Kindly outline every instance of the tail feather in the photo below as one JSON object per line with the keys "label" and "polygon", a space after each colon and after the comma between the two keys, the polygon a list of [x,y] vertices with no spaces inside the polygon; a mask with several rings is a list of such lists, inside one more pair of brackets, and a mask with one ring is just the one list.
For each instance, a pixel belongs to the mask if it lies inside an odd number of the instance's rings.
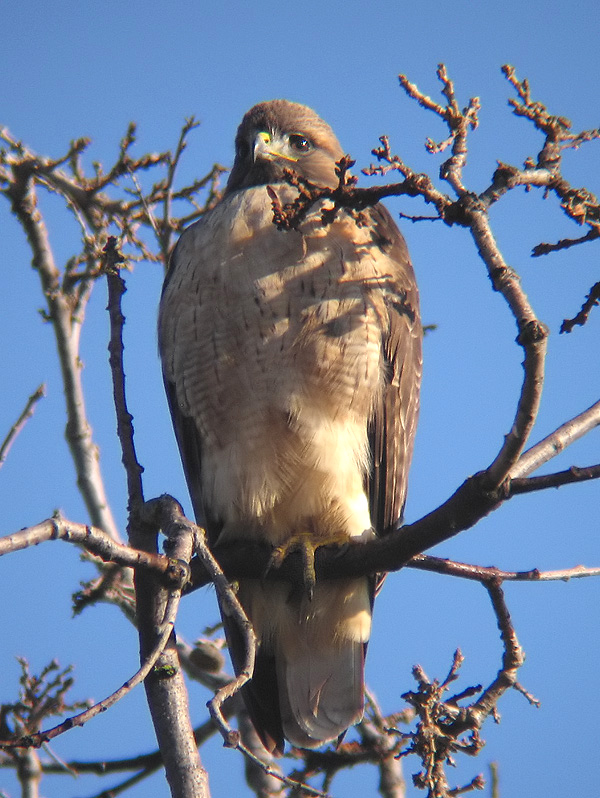
{"label": "tail feather", "polygon": [[[286,583],[261,583],[254,580],[241,580],[238,595],[254,627],[258,643],[253,678],[243,689],[244,699],[256,730],[267,749],[273,753],[282,753],[284,736],[294,746],[312,749],[338,738],[351,726],[362,718],[364,705],[364,659],[370,628],[372,585],[366,578],[317,585],[312,601],[296,595]],[[223,618],[235,669],[238,673],[243,663],[243,641],[239,630],[225,614]]]}
{"label": "tail feather", "polygon": [[363,684],[364,662],[364,647],[362,643],[348,640],[339,645],[333,646],[290,660],[282,656],[277,658],[277,672],[281,717],[284,734],[291,744],[304,748],[314,748],[336,739],[362,718],[364,705]]}

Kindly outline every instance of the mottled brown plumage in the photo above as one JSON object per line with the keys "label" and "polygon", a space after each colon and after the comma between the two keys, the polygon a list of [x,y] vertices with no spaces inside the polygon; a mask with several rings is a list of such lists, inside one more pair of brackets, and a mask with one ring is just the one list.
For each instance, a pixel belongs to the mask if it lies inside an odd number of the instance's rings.
{"label": "mottled brown plumage", "polygon": [[[309,108],[278,99],[255,106],[245,116],[237,133],[235,162],[222,201],[183,234],[175,250],[163,292],[159,323],[159,341],[166,387],[187,481],[198,521],[206,526],[211,542],[257,539],[281,547],[302,537],[316,546],[330,541],[363,540],[396,527],[402,515],[416,423],[421,369],[421,330],[416,283],[404,241],[386,209],[379,205],[365,211],[367,223],[360,225],[344,210],[326,227],[319,222],[322,203],[313,208],[297,230],[281,231],[274,226],[267,184],[272,185],[283,202],[294,200],[294,190],[281,179],[285,167],[320,186],[336,186],[335,164],[344,153],[330,127]],[[316,747],[337,737],[362,716],[364,656],[369,635],[374,583],[368,578],[317,583],[312,600],[286,583],[242,580],[238,595],[255,628],[258,642],[255,673],[243,694],[257,730],[268,749],[282,751],[284,737],[300,747]],[[241,655],[239,631],[223,616],[235,668],[239,668]]]}

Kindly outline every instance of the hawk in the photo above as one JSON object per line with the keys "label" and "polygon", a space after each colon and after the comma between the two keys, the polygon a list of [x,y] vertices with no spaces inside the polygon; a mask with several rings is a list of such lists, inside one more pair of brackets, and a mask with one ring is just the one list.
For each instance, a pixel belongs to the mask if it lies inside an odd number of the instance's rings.
{"label": "hawk", "polygon": [[[401,521],[418,411],[422,338],[417,287],[405,242],[386,208],[378,204],[359,214],[341,209],[328,224],[320,216],[328,201],[317,202],[296,229],[280,230],[275,226],[270,195],[274,190],[283,204],[298,196],[283,173],[289,169],[317,187],[337,186],[336,164],[344,154],[331,128],[311,109],[282,99],[257,104],[244,117],[237,132],[235,160],[221,201],[182,234],[175,248],[163,289],[159,318],[159,346],[170,409],[196,518],[207,530],[210,545],[248,541],[263,541],[284,552],[299,545],[310,551],[323,544],[364,541],[397,528]],[[242,692],[250,715],[266,749],[281,753],[285,738],[295,746],[312,749],[337,738],[363,717],[364,665],[376,579],[365,577],[317,582],[312,592],[279,580],[240,579],[238,597],[253,626],[257,642],[255,673]],[[240,630],[222,613],[234,667],[241,668],[242,642]]]}

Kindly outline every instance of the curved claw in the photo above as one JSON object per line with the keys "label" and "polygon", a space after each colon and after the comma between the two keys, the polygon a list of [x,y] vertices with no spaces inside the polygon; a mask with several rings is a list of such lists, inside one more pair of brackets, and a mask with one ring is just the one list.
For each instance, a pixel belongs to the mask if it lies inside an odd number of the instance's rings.
{"label": "curved claw", "polygon": [[300,553],[302,560],[303,590],[304,595],[311,601],[313,597],[316,583],[316,576],[314,564],[314,560],[315,552],[317,547],[310,536],[306,534],[299,534],[292,537],[283,544],[275,548],[272,553],[267,568],[267,572],[272,568],[279,568],[285,559],[291,554],[296,552]]}

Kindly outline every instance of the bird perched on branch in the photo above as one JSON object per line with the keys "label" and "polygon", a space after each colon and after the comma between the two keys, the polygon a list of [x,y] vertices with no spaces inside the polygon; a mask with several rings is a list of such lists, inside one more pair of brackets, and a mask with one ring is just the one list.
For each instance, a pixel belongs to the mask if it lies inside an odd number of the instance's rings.
{"label": "bird perched on branch", "polygon": [[[283,581],[240,579],[238,596],[258,639],[254,675],[243,691],[250,716],[266,748],[281,753],[285,738],[295,746],[313,748],[338,737],[362,717],[365,649],[370,632],[375,579],[368,577],[311,582],[311,558],[318,545],[364,541],[397,528],[402,515],[418,410],[422,336],[416,283],[405,242],[387,210],[378,203],[359,214],[342,208],[325,222],[320,212],[332,203],[319,199],[293,229],[278,229],[273,220],[273,196],[281,209],[298,197],[287,169],[306,185],[336,188],[343,152],[331,128],[311,109],[282,99],[258,104],[245,115],[237,132],[235,162],[221,201],[183,233],[174,251],[162,295],[159,323],[159,345],[170,408],[196,517],[207,530],[210,544],[254,540],[272,544],[280,559],[296,547],[306,553],[307,575],[303,589]],[[242,633],[223,612],[223,619],[235,669],[242,667]]]}

